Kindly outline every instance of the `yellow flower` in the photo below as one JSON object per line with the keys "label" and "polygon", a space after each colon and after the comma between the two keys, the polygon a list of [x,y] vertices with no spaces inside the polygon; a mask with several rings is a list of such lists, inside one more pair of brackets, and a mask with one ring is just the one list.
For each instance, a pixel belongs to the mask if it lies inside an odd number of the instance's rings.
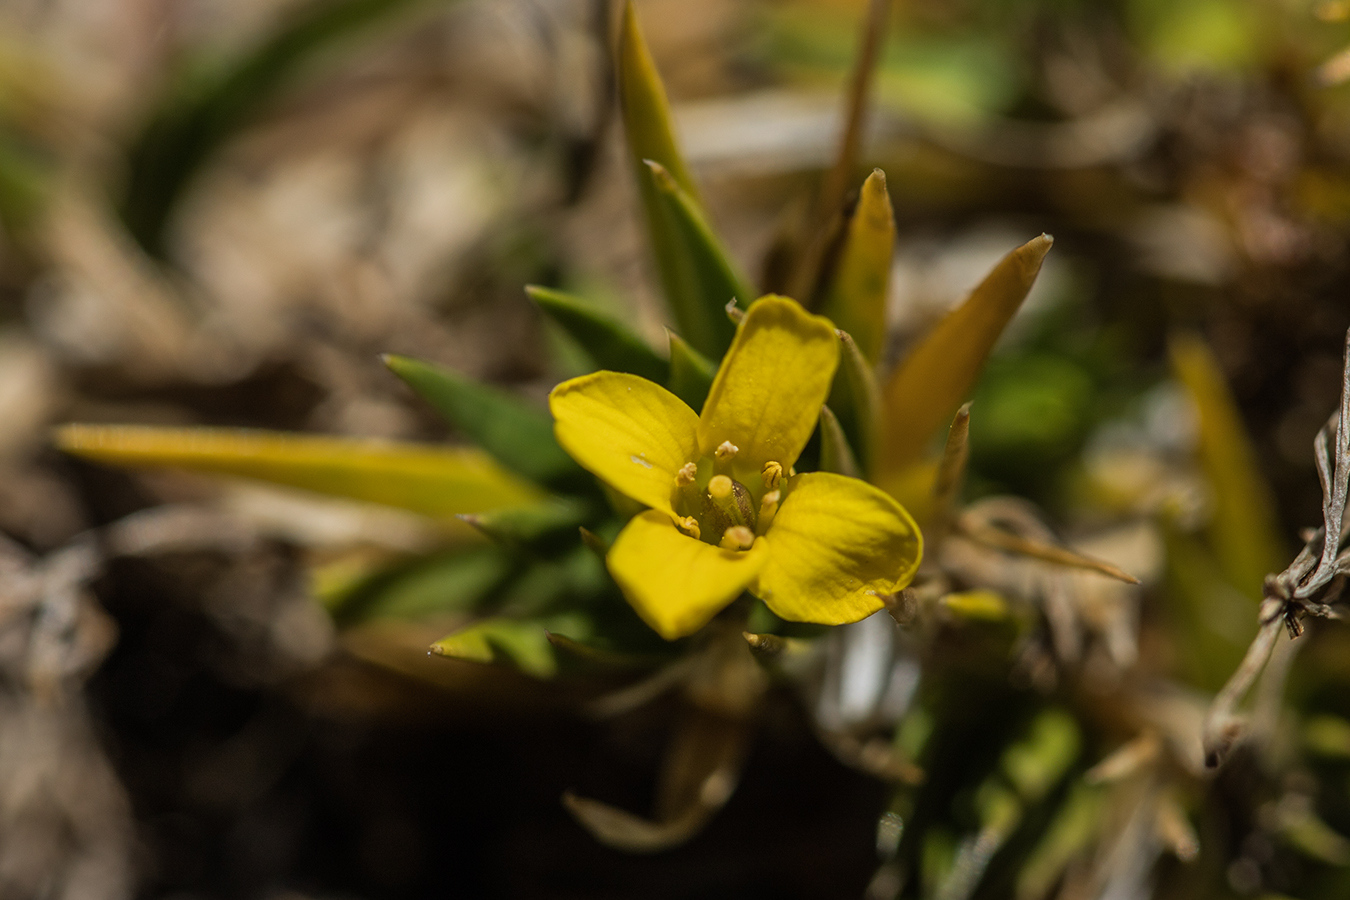
{"label": "yellow flower", "polygon": [[670,640],[694,632],[746,589],[783,619],[828,624],[855,622],[884,606],[884,596],[907,585],[921,558],[922,538],[911,516],[887,494],[863,481],[825,472],[793,474],[793,466],[814,429],[838,362],[837,335],[828,319],[808,313],[792,300],[769,295],[751,305],[717,374],[701,416],[664,388],[638,376],[602,371],[561,383],[549,397],[559,443],[587,470],[650,509],[629,521],[606,558],[609,570],[633,607],[661,635]]}

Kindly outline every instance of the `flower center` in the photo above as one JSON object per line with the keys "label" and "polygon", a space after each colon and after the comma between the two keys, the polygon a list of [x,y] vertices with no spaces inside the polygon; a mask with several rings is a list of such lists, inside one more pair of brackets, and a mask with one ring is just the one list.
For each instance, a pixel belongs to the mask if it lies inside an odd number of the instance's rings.
{"label": "flower center", "polygon": [[685,464],[675,475],[675,509],[680,518],[678,527],[689,536],[726,549],[742,551],[750,549],[757,535],[763,535],[771,523],[781,501],[782,466],[776,462],[767,462],[759,474],[758,483],[747,486],[733,476],[733,464],[739,448],[725,440],[715,451],[712,457]]}

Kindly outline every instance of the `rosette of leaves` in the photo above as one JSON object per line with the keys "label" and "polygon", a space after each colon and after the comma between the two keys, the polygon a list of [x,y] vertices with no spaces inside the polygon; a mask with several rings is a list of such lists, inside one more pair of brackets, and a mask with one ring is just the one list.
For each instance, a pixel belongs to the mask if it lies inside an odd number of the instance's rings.
{"label": "rosette of leaves", "polygon": [[[684,701],[653,819],[641,818],[584,797],[563,798],[575,815],[602,840],[633,851],[664,849],[694,834],[731,794],[748,746],[754,711],[772,676],[792,674],[797,656],[819,657],[821,631],[785,623],[747,595],[691,637],[667,643],[644,625],[624,601],[602,560],[613,538],[641,507],[591,478],[558,444],[548,412],[508,392],[423,361],[389,356],[389,368],[443,415],[474,446],[440,447],[249,431],[68,425],[57,437],[63,450],[117,465],[170,466],[234,475],[410,510],[436,520],[462,519],[481,532],[486,541],[447,540],[442,550],[365,567],[326,590],[324,600],[340,628],[384,618],[470,620],[431,646],[434,653],[470,660],[503,662],[543,678],[574,667],[649,673],[594,706],[597,712],[617,713],[672,690]],[[884,175],[874,170],[851,197],[866,90],[885,3],[873,3],[848,101],[847,128],[836,163],[822,183],[809,223],[785,230],[773,252],[793,265],[779,268],[764,289],[791,287],[798,302],[834,322],[840,358],[828,399],[797,467],[866,479],[906,505],[926,531],[946,532],[964,458],[964,432],[960,417],[944,452],[933,446],[973,387],[994,344],[1028,293],[1052,241],[1044,235],[1013,251],[895,366],[886,365],[886,299],[896,229]],[[624,10],[616,57],[620,105],[655,264],[674,324],[664,353],[580,297],[547,287],[527,289],[543,315],[577,342],[596,370],[633,374],[663,386],[695,411],[702,406],[746,308],[757,294],[717,237],[677,143],[663,87],[630,4]],[[1024,805],[1042,802],[1077,756],[1078,732],[1064,713],[1034,703],[998,733],[1007,739],[1012,769],[990,791],[990,814],[1015,829],[1007,796]],[[987,528],[965,538],[1073,566],[1091,565],[1066,550]],[[896,734],[898,781],[923,779],[913,764],[927,738],[918,712]],[[1053,773],[1029,779],[1016,761],[1021,733]],[[935,591],[969,620],[980,620],[980,596]],[[950,737],[961,725],[942,709],[938,731]],[[885,598],[900,620],[913,597]]]}

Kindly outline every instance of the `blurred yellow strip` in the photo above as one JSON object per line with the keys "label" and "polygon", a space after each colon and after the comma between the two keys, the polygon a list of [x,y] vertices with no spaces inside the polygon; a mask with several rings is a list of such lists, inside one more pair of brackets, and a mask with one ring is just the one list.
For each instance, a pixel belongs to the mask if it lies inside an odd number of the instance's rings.
{"label": "blurred yellow strip", "polygon": [[1194,404],[1199,419],[1199,460],[1210,487],[1213,511],[1208,530],[1209,541],[1227,580],[1245,595],[1254,598],[1260,597],[1265,574],[1280,571],[1289,559],[1278,536],[1272,493],[1257,465],[1254,452],[1220,367],[1203,339],[1193,334],[1174,334],[1168,343],[1173,370]]}
{"label": "blurred yellow strip", "polygon": [[113,425],[70,425],[57,429],[54,443],[63,451],[98,462],[132,467],[169,467],[244,477],[409,510],[436,518],[527,505],[544,499],[543,492],[504,469],[479,449],[392,443],[369,439],[315,436],[245,429],[183,428]]}

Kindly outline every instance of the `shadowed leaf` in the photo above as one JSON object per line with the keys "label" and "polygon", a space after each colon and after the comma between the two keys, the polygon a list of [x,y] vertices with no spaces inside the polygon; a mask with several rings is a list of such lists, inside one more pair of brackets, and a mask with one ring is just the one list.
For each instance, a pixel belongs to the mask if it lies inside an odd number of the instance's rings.
{"label": "shadowed leaf", "polygon": [[551,486],[572,487],[586,482],[582,471],[555,441],[551,417],[546,412],[505,391],[484,385],[450,370],[411,358],[390,355],[383,357],[387,366],[463,433],[509,468],[531,479]]}
{"label": "shadowed leaf", "polygon": [[489,456],[474,448],[452,448],[241,429],[173,428],[122,426],[68,425],[56,431],[56,444],[62,450],[95,461],[117,465],[171,467],[252,478],[331,495],[387,505],[439,517],[535,504],[544,498],[543,492],[497,465]]}
{"label": "shadowed leaf", "polygon": [[646,160],[647,177],[653,186],[653,202],[668,227],[662,245],[657,248],[658,261],[672,310],[682,335],[698,350],[711,358],[720,358],[730,344],[736,328],[725,313],[729,301],[737,300],[742,308],[747,307],[754,296],[712,231],[698,203],[659,162]]}
{"label": "shadowed leaf", "polygon": [[321,597],[339,627],[343,628],[374,619],[418,619],[470,611],[492,591],[504,583],[511,574],[515,563],[509,554],[497,547],[480,547],[471,550],[422,558],[386,568],[336,596]]}
{"label": "shadowed leaf", "polygon": [[841,253],[819,312],[852,336],[864,358],[874,366],[878,361],[885,339],[886,303],[895,233],[892,207],[886,188],[885,174],[876,168],[863,184],[858,204],[847,228]]}
{"label": "shadowed leaf", "polygon": [[821,440],[820,470],[856,478],[860,476],[859,466],[847,439],[842,430],[838,420],[827,405],[822,405],[819,425]]}
{"label": "shadowed leaf", "polygon": [[695,411],[701,410],[716,375],[717,366],[673,332],[668,332],[670,344],[670,373],[667,387]]}
{"label": "shadowed leaf", "polygon": [[523,620],[500,617],[489,618],[446,636],[431,645],[430,652],[435,655],[482,663],[507,663],[536,678],[546,679],[554,676],[558,669],[558,661],[548,637],[550,630],[585,635],[590,633],[590,621],[578,613],[535,620]]}
{"label": "shadowed leaf", "polygon": [[634,374],[662,384],[666,380],[670,365],[659,356],[639,337],[621,323],[592,309],[581,299],[559,291],[532,285],[525,288],[526,292],[547,316],[577,341],[594,362],[597,368]]}
{"label": "shadowed leaf", "polygon": [[1007,255],[961,305],[946,315],[897,368],[885,386],[883,398],[884,427],[877,474],[886,479],[923,458],[934,435],[948,422],[975,385],[985,361],[1000,335],[1029,292],[1054,239],[1044,234]]}
{"label": "shadowed leaf", "polygon": [[842,330],[836,330],[840,345],[839,365],[832,385],[828,403],[851,447],[862,472],[870,473],[873,469],[877,446],[881,404],[879,388],[871,365],[864,357],[850,334]]}
{"label": "shadowed leaf", "polygon": [[590,503],[575,499],[554,498],[547,502],[528,507],[501,510],[478,514],[466,514],[459,517],[493,540],[510,547],[544,551],[562,549],[575,543],[576,528],[591,518],[594,512]]}

